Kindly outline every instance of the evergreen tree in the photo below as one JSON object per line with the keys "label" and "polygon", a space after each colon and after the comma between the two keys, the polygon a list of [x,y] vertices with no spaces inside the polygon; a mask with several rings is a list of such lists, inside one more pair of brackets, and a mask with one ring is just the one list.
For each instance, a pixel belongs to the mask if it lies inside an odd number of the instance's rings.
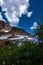
{"label": "evergreen tree", "polygon": [[39,36],[40,40],[42,40],[43,43],[43,15],[41,18],[41,25],[40,23],[39,28],[36,34],[37,35]]}

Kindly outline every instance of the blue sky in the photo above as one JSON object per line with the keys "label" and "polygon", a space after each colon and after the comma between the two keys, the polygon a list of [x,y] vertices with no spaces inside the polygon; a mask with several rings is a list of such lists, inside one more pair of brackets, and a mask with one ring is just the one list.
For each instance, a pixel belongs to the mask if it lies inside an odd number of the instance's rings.
{"label": "blue sky", "polygon": [[[30,0],[30,6],[29,9],[30,11],[32,10],[33,12],[32,16],[29,18],[25,14],[21,19],[21,20],[20,20],[21,22],[19,23],[19,26],[20,26],[23,28],[27,31],[31,32],[31,34],[34,34],[34,30],[30,30],[30,27],[34,24],[34,22],[40,23],[41,21],[40,21],[41,16],[43,16],[43,0]],[[22,23],[23,22],[23,23]]]}
{"label": "blue sky", "polygon": [[[14,2],[13,2],[13,0],[12,0],[12,4],[10,4],[9,6],[7,6],[9,3],[7,2],[7,0],[6,1],[1,0],[0,2],[2,3],[0,4],[2,8],[2,11],[1,11],[1,9],[0,9],[0,18],[3,18],[5,21],[7,21],[9,24],[12,24],[13,26],[16,26],[25,30],[25,31],[30,32],[31,34],[34,34],[34,30],[37,29],[38,26],[38,23],[40,23],[40,17],[43,16],[43,0],[23,0],[22,1],[21,0],[17,2],[16,0],[14,0]],[[12,15],[12,17],[11,17],[11,12],[12,12],[12,10],[13,10],[14,13],[17,16],[14,16]],[[7,11],[8,12],[3,14],[3,12],[1,12],[5,10],[5,12]],[[5,6],[3,6],[4,4],[3,3],[5,3],[6,4],[6,7]],[[22,5],[25,5],[25,6],[21,6],[21,3],[22,3]],[[11,6],[11,8],[13,8],[11,11],[10,6]],[[15,7],[15,12],[14,12],[14,7]],[[11,0],[8,1],[11,2]],[[6,2],[8,3],[6,4]],[[16,2],[16,4],[14,2]],[[18,6],[17,4],[19,4]],[[2,15],[3,17],[1,17]],[[14,17],[16,18],[14,19]],[[14,5],[11,5],[14,4]],[[19,8],[21,8],[19,9]],[[7,9],[9,9],[7,10]],[[20,11],[18,12],[18,11]],[[15,13],[15,12],[17,12]],[[8,15],[8,14],[10,14]],[[21,6],[21,7],[20,6]],[[12,13],[13,14],[13,13]],[[12,18],[12,19],[11,19]]]}

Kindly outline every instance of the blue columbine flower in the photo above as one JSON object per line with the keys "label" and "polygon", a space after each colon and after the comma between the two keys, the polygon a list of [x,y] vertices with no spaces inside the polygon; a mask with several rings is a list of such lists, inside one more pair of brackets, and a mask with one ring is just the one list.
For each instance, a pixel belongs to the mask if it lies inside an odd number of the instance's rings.
{"label": "blue columbine flower", "polygon": [[36,36],[34,37],[30,40],[34,43],[38,43],[36,44],[43,42],[39,40],[39,36]]}

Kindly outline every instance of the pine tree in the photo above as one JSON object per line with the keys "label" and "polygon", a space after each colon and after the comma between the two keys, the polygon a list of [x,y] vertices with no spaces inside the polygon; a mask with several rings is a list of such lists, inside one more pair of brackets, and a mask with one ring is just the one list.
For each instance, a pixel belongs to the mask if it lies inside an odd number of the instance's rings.
{"label": "pine tree", "polygon": [[40,40],[42,40],[43,43],[43,15],[41,18],[41,25],[40,23],[39,28],[36,34],[39,36]]}

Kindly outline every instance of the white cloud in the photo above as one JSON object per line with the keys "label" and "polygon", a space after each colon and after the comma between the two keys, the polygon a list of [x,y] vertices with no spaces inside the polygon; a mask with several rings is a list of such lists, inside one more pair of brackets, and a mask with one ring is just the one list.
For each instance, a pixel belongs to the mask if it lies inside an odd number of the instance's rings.
{"label": "white cloud", "polygon": [[31,16],[33,12],[31,11],[32,12],[28,12],[27,15],[28,17],[32,17]]}
{"label": "white cloud", "polygon": [[3,0],[0,0],[0,5],[2,5],[4,3]]}
{"label": "white cloud", "polygon": [[39,28],[38,27],[38,26],[37,22],[34,22],[32,26],[32,27],[29,28],[32,30]]}
{"label": "white cloud", "polygon": [[21,15],[24,14],[28,14],[28,17],[30,17],[32,13],[33,12],[28,12],[28,7],[30,6],[29,1],[30,0],[8,0],[10,1],[6,0],[0,0],[0,3],[2,7],[2,9],[6,11],[6,14],[5,14],[8,19],[9,20],[11,25],[13,26],[18,24],[19,22],[19,17],[23,16]]}

